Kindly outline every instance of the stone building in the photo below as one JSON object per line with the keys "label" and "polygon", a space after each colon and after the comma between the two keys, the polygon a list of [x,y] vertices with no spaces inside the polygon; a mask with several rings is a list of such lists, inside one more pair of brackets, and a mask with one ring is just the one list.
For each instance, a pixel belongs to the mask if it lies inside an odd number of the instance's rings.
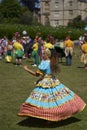
{"label": "stone building", "polygon": [[87,0],[41,0],[41,4],[40,15],[40,20],[43,25],[50,25],[56,27],[54,26],[62,25],[66,26],[67,25],[69,21],[73,19],[79,15],[81,15],[83,21],[84,20],[87,18]]}

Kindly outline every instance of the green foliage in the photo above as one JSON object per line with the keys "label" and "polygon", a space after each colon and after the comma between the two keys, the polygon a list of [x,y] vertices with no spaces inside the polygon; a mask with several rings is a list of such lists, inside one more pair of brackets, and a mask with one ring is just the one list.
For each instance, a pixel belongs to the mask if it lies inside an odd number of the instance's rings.
{"label": "green foliage", "polygon": [[[46,26],[42,26],[40,25],[36,26],[32,25],[34,26],[19,24],[0,24],[0,37],[2,37],[6,35],[7,37],[11,39],[13,36],[15,32],[20,32],[18,33],[22,34],[22,31],[25,30],[27,31],[28,35],[32,37],[33,39],[38,31],[40,33],[42,38],[44,39],[46,38],[48,34],[52,35],[53,37],[59,39],[59,40],[63,39],[61,40],[65,39],[66,36],[69,35],[71,36],[72,40],[76,40],[77,39],[86,32],[82,29],[71,28],[65,27],[59,26],[61,27],[54,27]],[[19,19],[14,18],[15,22]],[[10,20],[11,19],[8,19],[8,23]]]}
{"label": "green foliage", "polygon": [[35,7],[35,2],[38,0],[20,0],[23,4],[25,6],[31,11],[33,12]]}
{"label": "green foliage", "polygon": [[[7,63],[6,64],[5,59],[1,60],[0,61],[0,130],[45,130],[87,130],[87,106],[82,112],[75,115],[73,117],[63,121],[57,122],[47,125],[45,121],[37,119],[28,118],[24,117],[18,117],[17,115],[19,111],[20,106],[28,97],[31,92],[35,87],[35,86],[34,82],[39,78],[37,78],[24,71],[22,67],[15,67],[14,64]],[[63,59],[63,64],[59,63],[60,69],[61,69],[61,73],[58,75],[57,76],[62,83],[63,83],[73,91],[77,94],[87,103],[87,71],[83,68],[83,64],[80,63],[80,51],[79,47],[75,47],[74,50],[75,55],[73,57],[73,62],[72,66],[66,66],[64,65],[65,61],[65,59]],[[33,63],[31,59],[24,59],[23,61],[23,65],[27,65],[33,70],[37,70],[37,68],[34,68],[30,65]]]}
{"label": "green foliage", "polygon": [[12,1],[8,0],[3,0],[0,4],[0,23],[5,23],[5,24],[9,23],[13,24],[17,23],[20,24],[18,23],[23,24],[30,25],[34,24],[37,25],[38,24],[37,20],[38,21],[34,16],[33,18],[33,15],[29,10],[27,7],[21,6],[19,2],[17,1],[19,0],[10,0]]}
{"label": "green foliage", "polygon": [[20,15],[22,15],[21,7],[20,4],[16,1],[18,0],[10,0],[12,1],[7,0],[3,0],[0,5],[0,14],[5,18],[9,18],[20,17]]}
{"label": "green foliage", "polygon": [[85,20],[82,20],[80,15],[78,16],[68,23],[68,26],[71,27],[77,28],[80,29],[85,27],[87,23],[86,22]]}
{"label": "green foliage", "polygon": [[32,23],[32,19],[33,19],[32,15],[34,15],[29,11],[25,11],[27,12],[24,12],[22,16],[20,18],[20,23],[23,24],[31,25]]}

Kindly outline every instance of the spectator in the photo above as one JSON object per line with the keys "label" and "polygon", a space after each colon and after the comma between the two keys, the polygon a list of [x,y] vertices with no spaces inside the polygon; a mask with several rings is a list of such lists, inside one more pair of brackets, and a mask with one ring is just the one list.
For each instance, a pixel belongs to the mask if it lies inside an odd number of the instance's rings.
{"label": "spectator", "polygon": [[85,37],[84,42],[85,43],[81,45],[82,54],[81,57],[81,62],[85,63],[84,64],[84,68],[87,69],[87,37]]}
{"label": "spectator", "polygon": [[37,39],[34,39],[34,43],[32,47],[33,50],[32,51],[33,64],[32,66],[34,67],[38,66],[40,62],[40,58],[38,52],[38,43]]}
{"label": "spectator", "polygon": [[65,51],[66,61],[66,65],[71,66],[72,64],[72,60],[73,52],[74,44],[72,40],[71,41],[70,36],[67,36],[65,42],[64,41]]}
{"label": "spectator", "polygon": [[24,52],[23,46],[22,45],[19,41],[19,40],[18,38],[16,42],[14,42],[13,47],[14,47],[14,51],[16,59],[16,67],[18,65],[22,65],[22,60]]}

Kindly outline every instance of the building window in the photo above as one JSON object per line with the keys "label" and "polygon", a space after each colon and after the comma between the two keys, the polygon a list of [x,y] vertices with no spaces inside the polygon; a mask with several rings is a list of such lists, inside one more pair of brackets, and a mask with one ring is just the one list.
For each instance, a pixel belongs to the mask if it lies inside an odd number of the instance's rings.
{"label": "building window", "polygon": [[49,2],[45,2],[45,6],[49,6]]}
{"label": "building window", "polygon": [[69,1],[69,6],[72,6],[73,5],[73,1]]}
{"label": "building window", "polygon": [[59,24],[59,20],[55,20],[54,22],[54,26],[58,26]]}
{"label": "building window", "polygon": [[54,16],[59,16],[59,12],[60,11],[56,10],[55,9]]}
{"label": "building window", "polygon": [[49,25],[50,24],[49,19],[49,17],[47,15],[45,18],[45,25]]}
{"label": "building window", "polygon": [[55,0],[55,3],[59,3],[59,0]]}
{"label": "building window", "polygon": [[60,5],[55,3],[55,8],[57,9],[59,6]]}
{"label": "building window", "polygon": [[73,15],[73,10],[69,10],[69,15]]}

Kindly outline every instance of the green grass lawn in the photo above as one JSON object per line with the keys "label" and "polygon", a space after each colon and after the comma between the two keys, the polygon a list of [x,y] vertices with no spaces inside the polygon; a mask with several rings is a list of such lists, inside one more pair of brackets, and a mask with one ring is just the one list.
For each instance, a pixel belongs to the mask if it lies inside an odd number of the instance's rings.
{"label": "green grass lawn", "polygon": [[[5,62],[4,58],[3,60],[0,60],[0,130],[30,130],[28,129],[35,130],[40,130],[44,129],[47,130],[51,129],[56,130],[87,130],[87,106],[82,112],[75,115],[73,117],[66,120],[55,123],[50,124],[52,125],[46,126],[46,125],[44,121],[39,119],[18,117],[17,114],[18,114],[20,105],[24,102],[34,88],[34,83],[37,79],[38,78],[34,77],[26,72],[27,71],[24,71],[22,67],[15,67],[15,65],[13,64],[5,63]],[[75,51],[75,53],[73,57],[73,62],[72,66],[69,67],[64,65],[65,63],[65,59],[63,59],[63,63],[59,63],[59,64],[61,71],[57,76],[60,80],[63,83],[72,90],[76,93],[86,102],[87,102],[87,70],[86,70],[82,67],[85,66],[81,63],[80,62],[80,52],[79,47],[76,47],[74,51]],[[23,59],[23,64],[25,64],[32,68],[33,70],[37,69],[31,66],[32,60],[30,59],[25,59],[24,61]]]}

